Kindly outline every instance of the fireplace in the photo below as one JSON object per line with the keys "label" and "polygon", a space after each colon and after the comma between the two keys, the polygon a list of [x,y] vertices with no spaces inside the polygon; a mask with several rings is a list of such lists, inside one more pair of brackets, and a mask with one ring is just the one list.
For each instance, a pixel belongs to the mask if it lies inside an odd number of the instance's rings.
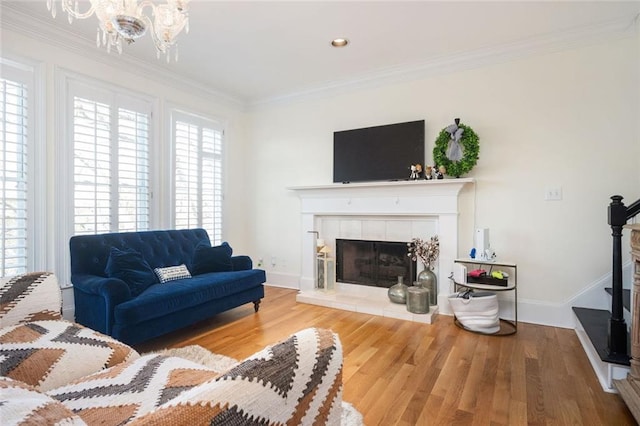
{"label": "fireplace", "polygon": [[407,256],[407,242],[375,241],[347,239],[336,239],[336,278],[338,282],[388,288],[397,283],[399,275],[404,277],[404,283],[410,283],[416,275],[416,263]]}
{"label": "fireplace", "polygon": [[[324,185],[288,188],[300,195],[301,205],[300,238],[302,251],[298,301],[341,309],[426,323],[431,323],[433,316],[442,313],[451,314],[447,296],[452,291],[449,278],[454,261],[458,257],[459,217],[466,217],[462,222],[463,227],[470,235],[472,228],[472,217],[468,212],[474,211],[472,191],[468,191],[462,204],[466,209],[459,209],[459,195],[464,186],[471,186],[476,182],[471,178],[460,178],[425,181],[377,182]],[[335,293],[329,294],[315,290],[316,276],[317,245],[316,238],[323,238],[333,253],[338,254],[334,243],[339,239],[392,242],[410,241],[414,237],[426,238],[437,234],[440,241],[440,254],[435,271],[439,286],[438,305],[429,314],[415,314],[408,312],[405,306],[390,302],[385,287],[336,282]],[[412,284],[407,276],[404,284]]]}

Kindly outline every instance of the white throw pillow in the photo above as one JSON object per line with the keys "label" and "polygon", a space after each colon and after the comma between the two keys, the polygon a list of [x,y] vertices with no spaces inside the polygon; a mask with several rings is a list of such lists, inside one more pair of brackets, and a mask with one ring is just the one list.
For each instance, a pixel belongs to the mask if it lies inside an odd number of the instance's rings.
{"label": "white throw pillow", "polygon": [[160,268],[155,268],[154,271],[158,277],[158,278],[161,283],[165,283],[169,281],[181,279],[186,278],[191,278],[191,275],[185,264],[180,264],[182,265]]}

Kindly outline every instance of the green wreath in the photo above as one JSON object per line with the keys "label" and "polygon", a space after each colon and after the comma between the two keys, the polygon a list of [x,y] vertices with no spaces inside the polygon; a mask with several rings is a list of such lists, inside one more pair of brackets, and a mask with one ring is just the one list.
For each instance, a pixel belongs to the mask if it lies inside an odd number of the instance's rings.
{"label": "green wreath", "polygon": [[458,127],[464,130],[460,139],[460,145],[462,146],[463,154],[462,158],[458,161],[454,162],[449,159],[446,154],[451,136],[451,135],[446,129],[442,129],[438,137],[435,142],[435,146],[433,150],[433,159],[437,167],[443,165],[446,169],[446,174],[457,178],[470,171],[476,164],[479,157],[479,138],[475,132],[470,127],[463,124],[458,124]]}

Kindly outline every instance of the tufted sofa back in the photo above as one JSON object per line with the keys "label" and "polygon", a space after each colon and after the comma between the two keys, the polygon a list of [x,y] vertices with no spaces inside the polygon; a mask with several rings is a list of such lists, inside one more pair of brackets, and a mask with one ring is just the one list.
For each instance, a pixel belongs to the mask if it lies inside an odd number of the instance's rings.
{"label": "tufted sofa back", "polygon": [[182,230],[164,230],[114,233],[74,236],[70,240],[71,274],[85,274],[105,276],[105,267],[110,254],[111,247],[134,249],[140,253],[152,268],[186,264],[187,268],[191,269],[193,256],[196,247],[200,242],[210,246],[210,240],[207,232],[202,228]]}

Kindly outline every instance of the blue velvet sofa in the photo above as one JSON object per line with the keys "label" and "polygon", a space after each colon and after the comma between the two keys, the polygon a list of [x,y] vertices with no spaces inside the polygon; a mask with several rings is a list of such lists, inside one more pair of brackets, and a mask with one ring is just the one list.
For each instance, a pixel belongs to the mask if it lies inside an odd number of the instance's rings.
{"label": "blue velvet sofa", "polygon": [[[252,260],[247,256],[232,256],[232,249],[227,243],[212,248],[207,232],[203,229],[166,230],[74,236],[70,240],[71,268],[71,279],[74,290],[76,322],[130,344],[142,342],[211,317],[222,312],[253,301],[256,313],[264,293],[265,271],[252,268]],[[174,279],[163,283],[159,282],[155,268],[162,268],[181,264],[193,273],[191,278]]]}

